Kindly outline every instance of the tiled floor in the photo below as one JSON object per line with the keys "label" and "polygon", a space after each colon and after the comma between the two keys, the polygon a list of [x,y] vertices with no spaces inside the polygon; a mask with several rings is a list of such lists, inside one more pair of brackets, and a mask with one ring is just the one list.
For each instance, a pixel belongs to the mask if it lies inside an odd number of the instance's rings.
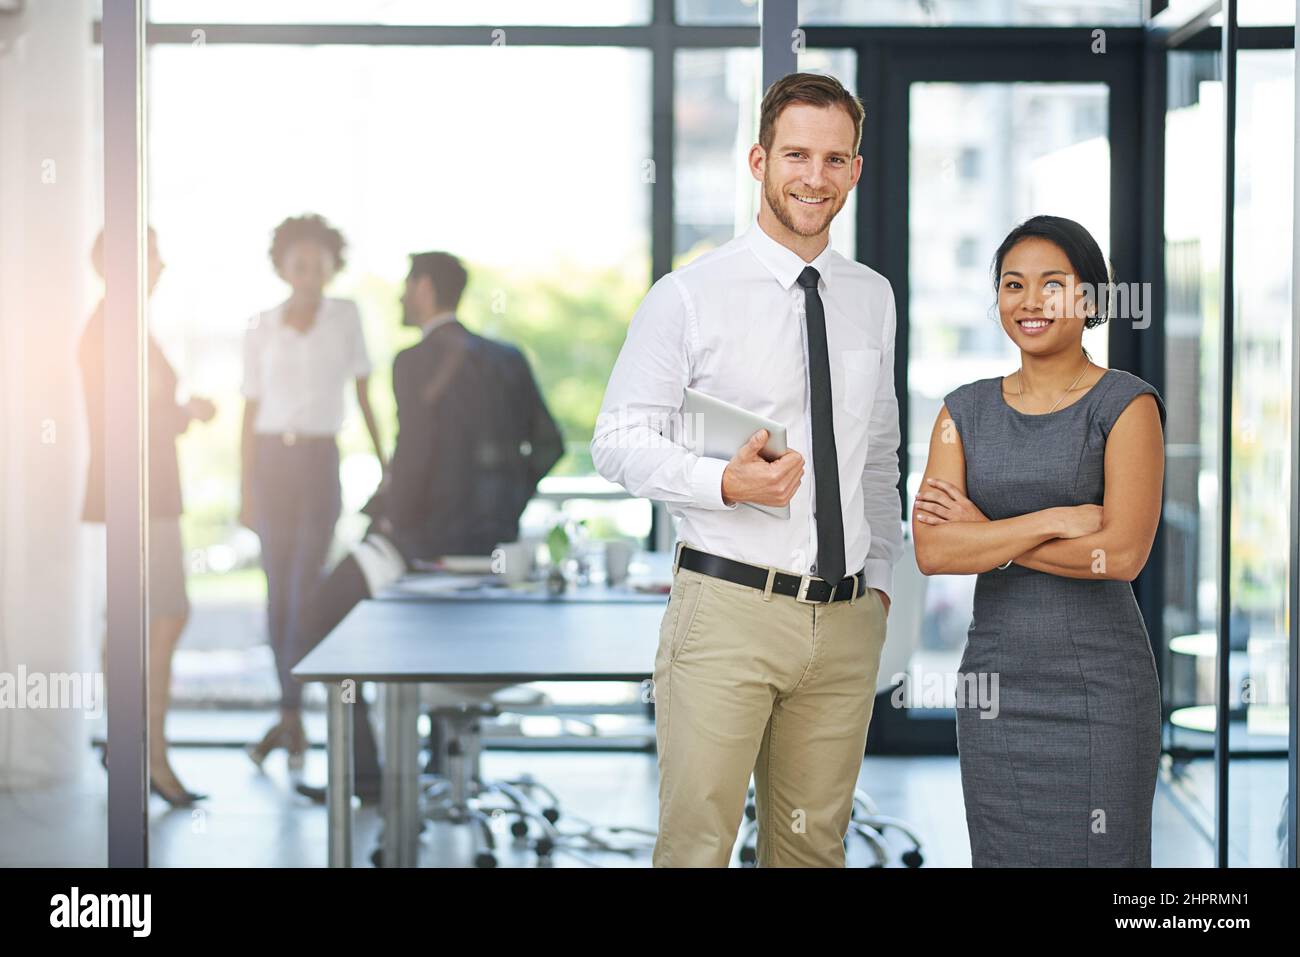
{"label": "tiled floor", "polygon": [[[293,793],[282,754],[274,755],[260,774],[238,747],[173,747],[172,761],[185,785],[211,796],[194,810],[170,810],[160,798],[151,799],[150,860],[156,866],[324,866],[327,862],[325,809]],[[484,773],[490,777],[530,773],[559,793],[565,828],[583,818],[596,824],[655,828],[658,774],[652,753],[493,751],[484,757]],[[0,865],[101,866],[107,860],[105,776],[94,754],[87,749],[80,785],[40,791],[0,791]],[[920,836],[925,866],[969,867],[970,861],[957,757],[872,757],[863,762],[859,784],[884,814],[905,820]],[[196,615],[177,658],[174,689],[177,699],[275,701],[276,688],[270,652],[257,642],[257,608],[232,605]],[[1153,859],[1156,866],[1212,866],[1213,854],[1205,833],[1212,818],[1211,763],[1198,762],[1183,777],[1193,810],[1173,799],[1174,791],[1162,779],[1154,804]],[[1250,864],[1269,863],[1267,837],[1276,818],[1283,762],[1246,762],[1234,765],[1234,790],[1247,789],[1234,803],[1233,840],[1252,849]],[[273,711],[178,708],[168,718],[171,740],[212,743],[256,740],[273,719]],[[468,828],[432,823],[423,834],[422,865],[467,865],[474,857]],[[355,813],[354,863],[367,865],[381,828],[376,810],[366,806]],[[647,850],[635,855],[556,853],[553,866],[649,866]],[[502,866],[536,866],[536,854],[514,845],[503,821],[499,823],[498,858]],[[318,783],[325,781],[325,756],[319,748],[311,753],[304,777]],[[323,714],[308,711],[308,731],[314,740],[323,740]],[[863,866],[869,859],[864,843],[851,842],[849,864]],[[898,866],[903,843],[894,837],[890,866]]]}
{"label": "tiled floor", "polygon": [[[292,792],[282,754],[273,756],[260,774],[240,750],[231,748],[173,748],[173,763],[187,787],[211,795],[195,810],[171,810],[158,798],[152,799],[151,860],[154,866],[322,866],[326,865],[326,811]],[[655,828],[657,771],[653,755],[626,753],[550,753],[493,751],[484,756],[484,773],[490,777],[530,773],[559,793],[566,826],[583,817],[596,824]],[[98,866],[106,862],[104,774],[90,755],[81,788],[0,794],[0,865]],[[872,757],[864,761],[859,783],[884,813],[907,821],[920,835],[926,866],[968,867],[970,862],[956,757]],[[1154,808],[1153,857],[1157,866],[1210,866],[1208,846],[1161,783]],[[468,829],[441,823],[429,825],[423,838],[421,864],[428,866],[466,866],[473,858]],[[607,852],[581,855],[564,851],[553,856],[552,866],[648,866],[648,853],[626,856]],[[364,806],[356,813],[354,861],[366,865],[380,830],[376,809]],[[514,846],[503,821],[497,824],[500,866],[537,866],[537,857],[526,848]],[[324,753],[316,749],[309,757],[305,778],[324,781]],[[850,866],[863,866],[869,857],[859,841],[850,847]],[[897,866],[901,842],[895,844],[890,866]]]}

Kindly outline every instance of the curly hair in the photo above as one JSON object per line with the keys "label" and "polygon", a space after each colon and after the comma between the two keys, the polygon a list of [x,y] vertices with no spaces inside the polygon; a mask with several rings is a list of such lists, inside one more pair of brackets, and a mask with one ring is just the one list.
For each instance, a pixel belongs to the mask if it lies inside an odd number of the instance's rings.
{"label": "curly hair", "polygon": [[288,217],[275,228],[269,252],[271,260],[277,271],[282,271],[284,260],[288,250],[294,243],[305,240],[313,241],[331,253],[335,262],[336,270],[341,271],[346,263],[344,252],[348,246],[341,232],[329,224],[325,218],[317,214],[305,214],[298,217]]}

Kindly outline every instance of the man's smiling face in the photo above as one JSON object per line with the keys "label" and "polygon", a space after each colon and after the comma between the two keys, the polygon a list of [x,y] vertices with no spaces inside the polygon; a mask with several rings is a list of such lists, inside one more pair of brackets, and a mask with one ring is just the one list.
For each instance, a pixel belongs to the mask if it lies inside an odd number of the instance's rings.
{"label": "man's smiling face", "polygon": [[772,148],[763,161],[763,190],[765,202],[781,225],[799,236],[812,237],[825,232],[859,178],[862,162],[854,147],[856,132],[854,123],[845,110],[837,106],[821,106],[796,102],[785,108],[776,120]]}

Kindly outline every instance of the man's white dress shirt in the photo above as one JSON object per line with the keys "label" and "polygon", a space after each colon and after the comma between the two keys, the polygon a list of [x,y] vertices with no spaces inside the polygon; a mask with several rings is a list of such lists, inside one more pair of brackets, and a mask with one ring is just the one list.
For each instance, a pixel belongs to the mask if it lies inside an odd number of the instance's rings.
{"label": "man's white dress shirt", "polygon": [[436,314],[420,326],[422,333],[422,339],[427,337],[433,330],[449,322],[456,320],[456,313],[452,310],[448,310]]}
{"label": "man's white dress shirt", "polygon": [[[895,304],[889,281],[869,267],[843,257],[828,245],[810,264],[768,235],[754,219],[746,233],[657,280],[636,311],[608,385],[590,449],[597,472],[636,495],[663,502],[679,520],[677,537],[694,547],[737,560],[805,574],[816,574],[815,490],[804,291],[795,280],[809,264],[821,274],[818,288],[825,310],[847,575],[863,569],[867,585],[892,594],[892,570],[902,551],[901,501],[898,490],[899,410],[894,390]],[[744,505],[725,505],[721,496],[721,479],[728,460],[695,455],[685,446],[680,410],[688,386],[786,425],[788,447],[804,456],[804,474],[785,520]]]}
{"label": "man's white dress shirt", "polygon": [[344,422],[346,384],[351,380],[370,376],[371,368],[358,307],[351,299],[322,298],[312,325],[303,333],[284,322],[285,303],[254,316],[245,335],[243,396],[259,403],[253,430],[259,434],[295,433],[306,436],[335,436]]}

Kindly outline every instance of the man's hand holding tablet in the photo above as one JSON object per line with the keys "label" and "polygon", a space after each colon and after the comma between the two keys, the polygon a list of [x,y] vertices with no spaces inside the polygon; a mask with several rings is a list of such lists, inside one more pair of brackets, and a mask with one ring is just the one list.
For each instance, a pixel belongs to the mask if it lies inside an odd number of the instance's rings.
{"label": "man's hand holding tablet", "polygon": [[769,437],[768,429],[759,429],[734,455],[723,472],[721,494],[725,504],[747,503],[777,507],[787,506],[802,481],[804,458],[797,452],[789,449],[769,462],[760,455]]}

